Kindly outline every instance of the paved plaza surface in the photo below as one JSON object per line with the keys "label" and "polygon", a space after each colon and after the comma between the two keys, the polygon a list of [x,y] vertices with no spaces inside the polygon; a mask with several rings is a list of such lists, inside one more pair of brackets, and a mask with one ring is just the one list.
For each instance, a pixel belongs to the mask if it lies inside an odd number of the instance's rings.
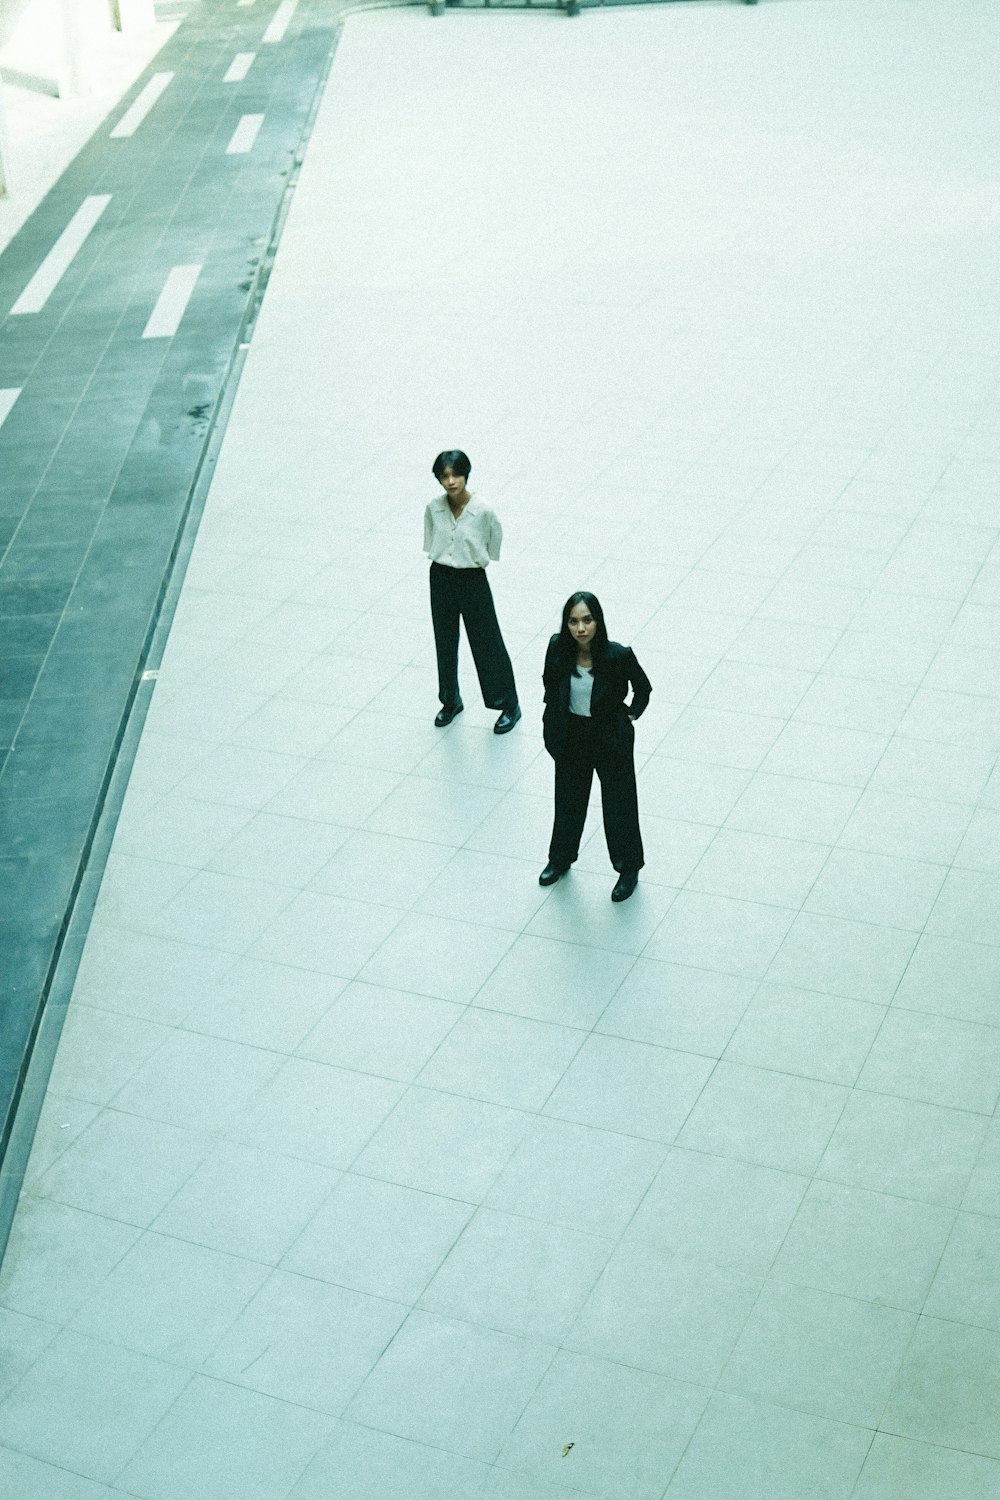
{"label": "paved plaza surface", "polygon": [[[1000,1498],[1000,454],[998,10],[978,0],[775,0],[755,6],[692,4],[584,14],[368,12],[346,23],[252,338],[107,862],[0,1281],[0,1494],[42,1500],[950,1500]],[[541,740],[540,669],[565,596],[594,589],[654,683],[635,741],[647,865],[634,898],[616,907],[596,798],[585,851],[567,879],[543,891],[553,777]],[[491,578],[525,713],[513,734],[496,738],[463,654],[464,716],[440,732],[420,522],[437,450],[460,445],[506,530]]]}

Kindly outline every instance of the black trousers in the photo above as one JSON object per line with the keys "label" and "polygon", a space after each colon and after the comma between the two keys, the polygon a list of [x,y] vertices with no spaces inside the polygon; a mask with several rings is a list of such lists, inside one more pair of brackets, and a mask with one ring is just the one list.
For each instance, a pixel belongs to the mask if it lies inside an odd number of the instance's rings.
{"label": "black trousers", "polygon": [[459,569],[432,563],[430,569],[430,597],[437,658],[440,700],[443,706],[452,707],[460,700],[458,674],[459,620],[463,620],[476,668],[484,702],[488,708],[513,711],[518,701],[512,666],[502,637],[485,568]]}
{"label": "black trousers", "polygon": [[593,775],[596,770],[601,785],[603,820],[611,863],[617,872],[639,870],[645,863],[639,826],[634,762],[631,744],[626,748],[616,744],[609,737],[609,726],[596,719],[569,714],[564,744],[555,760],[555,817],[548,859],[555,865],[568,866],[576,860],[587,813]]}

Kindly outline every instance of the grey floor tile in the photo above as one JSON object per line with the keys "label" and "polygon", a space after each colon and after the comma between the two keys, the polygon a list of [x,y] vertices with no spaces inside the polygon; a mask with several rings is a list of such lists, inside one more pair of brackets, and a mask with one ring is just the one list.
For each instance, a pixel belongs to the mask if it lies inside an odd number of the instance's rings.
{"label": "grey floor tile", "polygon": [[245,821],[233,838],[215,850],[206,863],[215,872],[302,888],[309,884],[350,837],[349,831],[333,824],[258,812]]}
{"label": "grey floor tile", "polygon": [[175,788],[141,816],[119,823],[114,846],[116,854],[140,856],[199,869],[204,865],[237,835],[252,815],[246,807],[222,801],[197,801]]}
{"label": "grey floor tile", "polygon": [[27,1316],[0,1306],[0,1338],[3,1350],[3,1364],[0,1376],[0,1401],[10,1393],[51,1343],[59,1331],[58,1324]]}
{"label": "grey floor tile", "polygon": [[569,1350],[707,1386],[716,1383],[760,1292],[761,1280],[743,1273],[658,1249],[649,1244],[634,1242],[619,1246],[564,1344]]}
{"label": "grey floor tile", "polygon": [[808,840],[815,843],[832,845],[841,834],[859,797],[855,787],[759,771],[733,808],[726,821],[726,827],[786,839]]}
{"label": "grey floor tile", "polygon": [[58,1325],[66,1323],[109,1274],[136,1241],[141,1231],[135,1227],[53,1202],[26,1196],[22,1199],[7,1248],[0,1278],[0,1301],[5,1308]]}
{"label": "grey floor tile", "polygon": [[0,1447],[0,1482],[9,1493],[18,1495],[19,1500],[107,1500],[112,1493],[107,1487],[58,1467]]}
{"label": "grey floor tile", "polygon": [[747,771],[758,769],[781,732],[785,719],[758,714],[692,706],[685,709],[658,748],[659,754],[680,759],[690,759]]}
{"label": "grey floor tile", "polygon": [[961,1202],[986,1133],[986,1120],[981,1116],[922,1102],[859,1092],[852,1094],[817,1169],[821,1177],[860,1187],[956,1208]]}
{"label": "grey floor tile", "polygon": [[706,969],[747,979],[762,979],[778,952],[795,918],[791,909],[686,890],[680,893],[643,951],[643,956],[683,966]]}
{"label": "grey floor tile", "polygon": [[808,1182],[803,1176],[674,1147],[628,1227],[624,1242],[644,1246],[663,1254],[701,1257],[708,1263],[758,1276],[766,1276],[800,1205]]}
{"label": "grey floor tile", "polygon": [[919,940],[894,997],[894,1003],[907,1009],[974,1022],[994,1024],[998,1013],[996,997],[1000,990],[1000,950],[994,947],[956,939],[925,935]]}
{"label": "grey floor tile", "polygon": [[330,738],[319,753],[324,759],[405,774],[413,772],[437,744],[440,732],[435,730],[430,713],[426,723],[419,723],[410,718],[388,712],[374,713],[363,709]]}
{"label": "grey floor tile", "polygon": [[420,1299],[421,1308],[470,1323],[558,1344],[571,1327],[612,1251],[613,1241],[536,1220],[481,1208],[470,1222]]}
{"label": "grey floor tile", "polygon": [[545,1114],[602,1129],[668,1143],[674,1139],[699,1097],[714,1066],[710,1059],[613,1037],[594,1035],[585,1042],[545,1106]]}
{"label": "grey floor tile", "polygon": [[170,1028],[138,1018],[75,1003],[69,1009],[62,1030],[49,1085],[59,1093],[97,1105],[106,1105],[142,1068],[172,1036]]}
{"label": "grey floor tile", "polygon": [[312,756],[321,754],[340,731],[355,718],[355,710],[322,703],[305,702],[280,693],[265,701],[238,725],[230,729],[228,737],[232,744],[275,753]]}
{"label": "grey floor tile", "polygon": [[927,921],[927,933],[960,940],[996,945],[1000,928],[1000,876],[954,868],[947,873],[937,901]]}
{"label": "grey floor tile", "polygon": [[993,699],[965,693],[920,687],[900,724],[900,732],[908,737],[928,740],[966,750],[978,750],[996,754],[1000,743],[1000,706]]}
{"label": "grey floor tile", "polygon": [[447,844],[400,838],[358,830],[349,836],[317,873],[311,889],[333,895],[407,909],[413,905],[453,856],[453,850]]}
{"label": "grey floor tile", "polygon": [[867,727],[856,728],[796,721],[787,723],[760,768],[765,772],[863,788],[879,764],[889,742],[886,734],[878,733]]}
{"label": "grey floor tile", "polygon": [[839,848],[833,851],[805,901],[805,910],[832,917],[876,924],[891,928],[923,929],[947,874],[947,866]]}
{"label": "grey floor tile", "polygon": [[882,1007],[840,997],[822,995],[765,983],[750,1002],[725,1051],[725,1059],[834,1083],[849,1085],[855,1083],[886,1013]]}
{"label": "grey floor tile", "polygon": [[680,758],[659,747],[637,774],[641,812],[648,810],[660,817],[684,820],[709,828],[720,826],[726,819],[752,779],[750,770]]}
{"label": "grey floor tile", "polygon": [[724,660],[716,668],[694,698],[695,706],[742,712],[751,711],[758,714],[784,719],[792,714],[813,681],[812,673],[784,665],[765,665]]}
{"label": "grey floor tile", "polygon": [[364,981],[393,988],[408,988],[418,993],[456,1002],[469,1002],[490,977],[515,939],[512,931],[441,917],[411,915],[403,918],[357,975]]}
{"label": "grey floor tile", "polygon": [[522,859],[528,850],[537,849],[541,869],[552,826],[553,812],[551,797],[514,792],[509,792],[493,804],[492,808],[464,840],[467,848]]}
{"label": "grey floor tile", "polygon": [[994,1120],[987,1128],[986,1136],[974,1168],[962,1206],[970,1212],[989,1214],[1000,1218],[1000,1124]]}
{"label": "grey floor tile", "polygon": [[581,1492],[574,1487],[559,1485],[540,1477],[494,1467],[490,1470],[481,1493],[485,1500],[571,1500]]}
{"label": "grey floor tile", "polygon": [[867,1430],[747,1399],[719,1394],[714,1396],[666,1494],[669,1500],[799,1500],[808,1493],[820,1500],[848,1500],[872,1437]]}
{"label": "grey floor tile", "polygon": [[297,1048],[299,1055],[344,1068],[409,1082],[414,1079],[464,1013],[461,1004],[355,981],[347,986]]}
{"label": "grey floor tile", "polygon": [[687,888],[730,898],[798,909],[807,898],[829,856],[829,848],[822,844],[726,828],[721,830],[690,878]]}
{"label": "grey floor tile", "polygon": [[411,1088],[355,1163],[356,1171],[389,1181],[473,1203],[481,1201],[529,1128],[530,1117],[514,1110],[425,1089]]}
{"label": "grey floor tile", "polygon": [[0,1407],[0,1444],[96,1480],[111,1481],[174,1403],[191,1379],[188,1371],[80,1335],[63,1331]]}
{"label": "grey floor tile", "polygon": [[204,988],[186,1016],[184,1029],[274,1052],[291,1053],[311,1032],[319,1020],[331,1010],[347,981],[321,973],[255,959],[238,959],[217,982]]}
{"label": "grey floor tile", "polygon": [[468,849],[459,849],[416,902],[417,911],[448,918],[461,909],[476,913],[488,924],[519,932],[526,927],[545,899],[546,892],[537,884],[537,867],[535,861],[515,860]]}
{"label": "grey floor tile", "polygon": [[957,1218],[924,1308],[927,1315],[1000,1331],[1000,1220],[962,1212]]}
{"label": "grey floor tile", "polygon": [[615,1500],[626,1494],[632,1500],[660,1500],[665,1481],[670,1477],[705,1407],[708,1393],[700,1388],[617,1364],[560,1350],[503,1449],[499,1462],[513,1471],[557,1484],[568,1479],[574,1491]]}
{"label": "grey floor tile", "polygon": [[269,1500],[273,1495],[287,1493],[333,1430],[333,1418],[217,1380],[197,1376],[136,1454],[119,1479],[128,1490],[149,1500],[170,1500],[178,1494],[203,1492],[221,1500]]}
{"label": "grey floor tile", "polygon": [[381,1500],[388,1495],[405,1493],[409,1500],[461,1500],[478,1493],[489,1470],[484,1464],[429,1446],[350,1422],[342,1422],[329,1442],[316,1455],[293,1490],[288,1500],[326,1500],[333,1493],[341,1500]]}
{"label": "grey floor tile", "polygon": [[434,745],[420,762],[416,773],[421,777],[446,780],[450,783],[461,783],[508,790],[518,784],[533,764],[542,756],[543,773],[551,774],[551,763],[538,739],[520,727],[508,737],[496,737],[487,726],[480,727],[464,720],[464,714],[449,735],[437,733]]}
{"label": "grey floor tile", "polygon": [[977,1453],[992,1458],[1000,1458],[1000,1405],[997,1394],[1000,1365],[1000,1333],[924,1316],[919,1323],[880,1424],[881,1431],[898,1436]]}
{"label": "grey floor tile", "polygon": [[32,1192],[36,1183],[99,1113],[99,1106],[62,1096],[51,1090],[46,1093],[38,1119],[23,1182],[23,1189]]}
{"label": "grey floor tile", "polygon": [[640,957],[609,1004],[596,1026],[599,1032],[641,1042],[718,1057],[723,1053],[756,989],[755,981]]}
{"label": "grey floor tile", "polygon": [[540,1118],[531,1125],[530,1130],[495,1183],[486,1200],[488,1206],[593,1234],[616,1236],[628,1223],[664,1158],[667,1149],[660,1144],[568,1122]]}
{"label": "grey floor tile", "polygon": [[992,1115],[1000,1092],[1000,1029],[893,1007],[888,1013],[858,1080],[859,1087],[882,1093],[893,1094]]}
{"label": "grey floor tile", "polygon": [[827,1083],[735,1063],[719,1062],[678,1137],[677,1143],[689,1149],[734,1157],[791,1172],[808,1173],[814,1172],[848,1100],[848,1090]]}
{"label": "grey floor tile", "polygon": [[347,1169],[403,1095],[403,1084],[301,1058],[288,1058],[277,1073],[262,1086],[244,1111],[232,1119],[227,1130],[231,1138],[247,1145],[335,1168]]}
{"label": "grey floor tile", "polygon": [[[29,1451],[0,1446],[0,1485],[24,1500],[98,1500],[106,1474],[141,1500],[385,1499],[832,1500],[993,1500],[997,1494],[996,1257],[1000,1137],[996,1130],[998,705],[1000,471],[987,243],[950,203],[983,123],[980,94],[961,86],[996,52],[993,14],[974,6],[948,27],[848,0],[837,52],[863,128],[868,94],[899,160],[914,149],[927,76],[952,102],[955,129],[933,147],[944,191],[928,206],[885,182],[862,259],[842,252],[859,185],[801,180],[788,214],[788,140],[822,152],[843,135],[843,90],[811,89],[806,115],[770,70],[824,79],[823,38],[800,7],[772,7],[741,39],[739,90],[779,104],[749,178],[725,108],[695,132],[677,234],[742,203],[736,256],[729,212],[711,255],[676,266],[668,291],[643,241],[656,215],[628,211],[631,274],[611,275],[620,249],[572,216],[615,171],[548,130],[566,211],[540,220],[531,190],[503,195],[500,231],[444,245],[420,229],[436,95],[413,86],[415,56],[395,12],[358,19],[350,68],[321,110],[212,483],[68,1022],[29,1181],[83,1207],[26,1197],[0,1296],[14,1350],[5,1372]],[[207,267],[122,480],[157,504],[109,505],[66,621],[76,674],[110,668],[89,637],[168,506],[169,486],[203,439],[170,427],[172,365],[215,361],[245,263],[222,240],[256,237],[282,130],[298,134],[304,77],[328,52],[322,5],[301,0],[285,46],[264,48],[244,89],[281,79],[213,250],[202,217],[221,212],[208,154],[162,243],[179,260],[204,243]],[[560,599],[582,582],[598,589],[619,638],[635,641],[656,688],[636,741],[647,867],[632,903],[617,909],[595,794],[577,869],[551,893],[536,886],[552,824],[551,767],[540,740],[538,673]],[[437,688],[418,521],[431,482],[422,453],[443,394],[508,527],[495,593],[526,709],[516,735],[496,739],[463,641],[464,717],[444,735],[432,727]],[[136,423],[164,351],[139,345],[136,298],[110,347],[103,304],[115,278],[100,259],[67,313],[3,432],[15,498],[44,455],[9,443],[31,401],[65,419],[97,360],[100,397],[69,430],[52,471],[84,495],[35,501],[14,570],[37,570],[48,526],[83,545],[112,482],[96,433]],[[621,119],[617,65],[660,70],[650,140],[693,98],[715,103],[731,30],[691,6],[691,47],[658,48],[675,8],[647,7],[615,18],[623,49],[581,51],[591,140],[613,141]],[[219,110],[204,88],[154,186],[113,206],[115,249],[147,252]],[[155,150],[223,21],[203,14],[159,55],[177,78],[126,154]],[[590,1305],[592,1351],[568,1353],[495,1327],[562,1335],[591,1269],[583,1248],[624,1237]],[[936,1277],[888,1423],[863,1463],[900,1333]],[[744,1336],[741,1380],[765,1398],[708,1394],[766,1274],[777,1276]],[[521,66],[512,28],[505,140],[530,121],[536,68]],[[341,213],[345,174],[322,170],[348,122],[364,115],[347,164],[373,213]],[[482,95],[478,50],[458,36],[452,95]],[[427,354],[459,317],[466,351],[427,384]],[[170,1387],[239,1316],[219,1351],[220,1380]],[[478,136],[451,133],[449,162],[478,192]],[[415,1313],[378,1359],[399,1318],[433,1281],[450,1315]],[[477,279],[499,251],[523,274],[489,281],[487,316]],[[88,1331],[68,1365],[55,1330],[74,1315]],[[99,133],[66,180],[78,182],[112,149]],[[667,1145],[706,1077],[689,1127],[700,1149]],[[330,260],[355,298],[331,296],[314,268]],[[553,1084],[573,1119],[533,1116]],[[26,726],[33,737],[71,723],[59,706]],[[335,1418],[370,1369],[359,1420]],[[379,109],[408,103],[396,148]],[[787,256],[752,254],[781,221]],[[157,1211],[174,1215],[171,1234],[134,1234]],[[537,484],[523,454],[543,454],[557,480]],[[241,1309],[277,1257],[284,1263],[251,1312]],[[242,8],[228,25],[259,38],[256,10]],[[907,75],[870,68],[901,47]],[[571,1040],[601,1027],[569,1069]],[[376,51],[381,90],[361,89]],[[19,327],[5,368],[31,345]]]}
{"label": "grey floor tile", "polygon": [[825,662],[826,668],[838,676],[856,677],[896,684],[916,686],[922,679],[936,653],[937,645],[933,639],[923,639],[873,631],[849,630],[839,640]]}
{"label": "grey floor tile", "polygon": [[203,946],[237,954],[246,951],[264,927],[273,922],[294,899],[294,890],[286,886],[201,870],[188,880],[183,890],[142,923],[145,929],[158,936],[197,943]]}
{"label": "grey floor tile", "polygon": [[241,1311],[204,1364],[206,1373],[298,1406],[337,1414],[347,1404],[398,1331],[408,1310],[405,1305],[280,1270],[274,1272]]}
{"label": "grey floor tile", "polygon": [[186,888],[193,878],[191,868],[166,861],[141,858],[114,851],[105,869],[95,909],[95,920],[151,930],[150,923]]}
{"label": "grey floor tile", "polygon": [[198,763],[178,785],[173,795],[208,804],[219,804],[258,811],[308,765],[303,755],[281,754],[244,745],[237,746],[223,745],[212,751]]}
{"label": "grey floor tile", "polygon": [[225,1143],[218,1146],[153,1223],[156,1231],[227,1253],[275,1265],[281,1259],[331,1191],[339,1176],[333,1170],[283,1156]]}
{"label": "grey floor tile", "polygon": [[826,1291],[919,1313],[954,1223],[954,1210],[883,1193],[816,1180],[810,1186],[775,1263],[774,1272],[781,1279]]}
{"label": "grey floor tile", "polygon": [[281,1267],[357,1291],[413,1304],[443,1261],[473,1212],[471,1205],[377,1180],[346,1173],[283,1259]]}
{"label": "grey floor tile", "polygon": [[257,1092],[280,1069],[283,1059],[277,1053],[213,1037],[180,1030],[169,1033],[159,1050],[114,1096],[114,1108],[191,1130],[222,1130],[254,1098]]}
{"label": "grey floor tile", "polygon": [[348,1419],[468,1457],[488,1461],[495,1458],[552,1360],[554,1349],[546,1344],[507,1335],[427,1313],[414,1312],[346,1411]]}
{"label": "grey floor tile", "polygon": [[653,934],[676,895],[672,888],[645,882],[641,876],[635,894],[624,904],[611,903],[610,898],[617,876],[608,862],[602,875],[574,868],[550,891],[527,928],[527,934],[598,948],[606,952],[639,953]]}
{"label": "grey floor tile", "polygon": [[400,911],[393,907],[328,895],[315,891],[303,891],[292,899],[259,934],[250,951],[251,956],[348,979],[353,978],[399,923]]}
{"label": "grey floor tile", "polygon": [[[322,760],[312,760],[268,802],[265,810],[276,815],[319,821],[350,828],[359,827],[393,792],[400,782],[400,774]],[[399,831],[394,826],[386,831]]]}
{"label": "grey floor tile", "polygon": [[720,1389],[862,1427],[876,1426],[916,1324],[916,1314],[773,1280],[762,1291],[720,1380]]}
{"label": "grey floor tile", "polygon": [[35,1190],[39,1197],[48,1198],[130,1224],[146,1227],[197,1167],[211,1148],[211,1137],[203,1132],[194,1132],[111,1109],[103,1110],[39,1179]]}
{"label": "grey floor tile", "polygon": [[946,1495],[962,1496],[964,1500],[991,1500],[1000,1490],[1000,1465],[994,1460],[972,1454],[877,1433],[853,1495],[853,1500],[896,1500],[897,1496],[905,1495],[908,1500],[933,1500]]}
{"label": "grey floor tile", "polygon": [[71,1324],[73,1331],[189,1369],[198,1369],[268,1275],[266,1266],[159,1234],[143,1234],[79,1311]]}
{"label": "grey floor tile", "polygon": [[914,694],[912,686],[870,682],[856,678],[839,676],[824,670],[800,702],[794,716],[797,720],[836,729],[848,729],[873,734],[893,734],[901,722]]}
{"label": "grey floor tile", "polygon": [[796,917],[767,972],[768,981],[884,1005],[889,1004],[916,943],[916,932],[883,927],[864,921],[851,921],[804,911]]}
{"label": "grey floor tile", "polygon": [[[366,815],[365,826],[371,830],[455,846],[464,843],[485,820],[504,795],[500,788],[451,783],[415,777],[402,783]],[[366,781],[377,773],[365,772]]]}
{"label": "grey floor tile", "polygon": [[961,867],[997,874],[1000,873],[1000,856],[997,851],[1000,840],[1000,812],[991,807],[979,807],[973,814],[961,843],[954,857],[954,862]]}
{"label": "grey floor tile", "polygon": [[842,847],[875,854],[940,864],[950,863],[954,858],[969,822],[969,809],[960,803],[904,796],[872,787],[864,792],[840,837]]}
{"label": "grey floor tile", "polygon": [[91,926],[73,993],[74,1006],[82,1003],[170,1026],[180,1023],[210,984],[232,966],[234,957],[184,942],[153,937],[109,924],[96,923]]}
{"label": "grey floor tile", "polygon": [[573,1027],[589,1028],[598,1020],[607,1003],[635,962],[631,954],[603,951],[553,939],[523,935],[511,945],[475,997],[476,1006]]}
{"label": "grey floor tile", "polygon": [[418,1077],[421,1085],[526,1110],[541,1109],[566,1072],[586,1038],[586,1032],[471,1007],[460,1017]]}
{"label": "grey floor tile", "polygon": [[871,778],[872,789],[898,795],[943,800],[970,805],[976,802],[986,786],[993,764],[993,756],[989,751],[976,748],[941,744],[921,737],[909,738],[897,735],[889,743]]}

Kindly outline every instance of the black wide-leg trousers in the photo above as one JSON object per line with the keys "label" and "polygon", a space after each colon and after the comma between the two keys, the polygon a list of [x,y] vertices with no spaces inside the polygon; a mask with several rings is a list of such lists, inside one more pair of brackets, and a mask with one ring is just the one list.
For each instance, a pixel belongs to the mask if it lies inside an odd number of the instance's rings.
{"label": "black wide-leg trousers", "polygon": [[485,568],[454,568],[432,562],[430,569],[430,597],[439,679],[439,697],[443,706],[451,708],[459,701],[458,666],[459,622],[463,620],[478,676],[484,702],[488,708],[512,711],[517,705],[517,693],[511,661],[502,637]]}
{"label": "black wide-leg trousers", "polygon": [[587,813],[594,771],[600,780],[605,834],[612,866],[617,872],[637,871],[644,866],[644,854],[639,826],[635,772],[632,748],[616,745],[609,739],[608,726],[598,720],[569,714],[564,744],[555,760],[555,818],[549,852],[549,862],[566,868],[576,860]]}

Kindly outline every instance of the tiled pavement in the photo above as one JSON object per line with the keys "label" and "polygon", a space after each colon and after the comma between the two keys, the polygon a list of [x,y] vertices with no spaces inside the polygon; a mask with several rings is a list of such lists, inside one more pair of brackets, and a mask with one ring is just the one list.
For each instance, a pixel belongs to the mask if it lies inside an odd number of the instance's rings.
{"label": "tiled pavement", "polygon": [[[995,1500],[1000,1493],[1000,974],[998,857],[1000,356],[996,349],[996,12],[986,6],[789,2],[757,7],[691,6],[583,18],[369,15],[348,24],[257,325],[152,702],[66,1023],[0,1288],[0,1479],[18,1496],[232,1500],[557,1500]],[[538,733],[538,676],[543,645],[566,592],[591,584],[655,683],[637,738],[648,865],[634,900],[616,909],[599,827],[570,879],[541,891],[552,778]],[[439,735],[418,525],[434,451],[466,445],[508,532],[494,582],[527,713],[514,735],[495,740],[467,675],[464,719]]]}

